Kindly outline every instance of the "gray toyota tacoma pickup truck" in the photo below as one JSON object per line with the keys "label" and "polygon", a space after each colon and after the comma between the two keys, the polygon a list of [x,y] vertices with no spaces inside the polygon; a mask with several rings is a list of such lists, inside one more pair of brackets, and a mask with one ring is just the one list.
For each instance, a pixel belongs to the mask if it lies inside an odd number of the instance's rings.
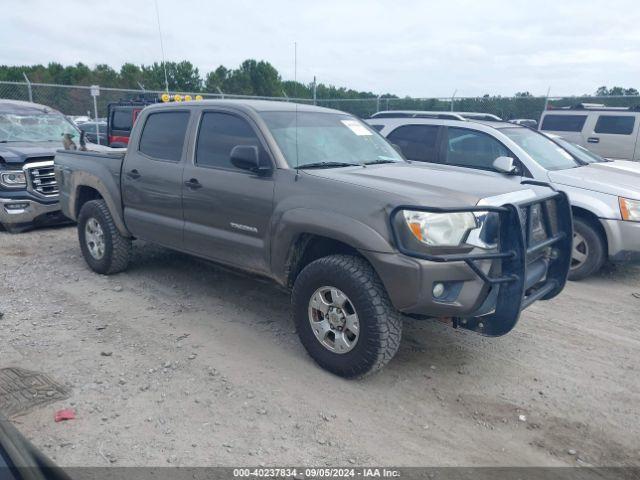
{"label": "gray toyota tacoma pickup truck", "polygon": [[433,166],[406,162],[382,136],[355,117],[335,110],[280,102],[224,100],[155,105],[144,109],[134,127],[126,155],[59,150],[54,158],[63,213],[78,223],[79,242],[85,260],[94,271],[107,275],[127,268],[133,239],[137,238],[267,277],[291,291],[293,313],[299,337],[312,358],[325,369],[345,377],[358,377],[383,367],[399,348],[403,314],[419,318],[433,318],[488,336],[504,335],[514,327],[522,310],[537,300],[547,300],[559,294],[565,285],[570,260],[572,229],[570,209],[566,195],[539,183],[517,184],[479,172],[455,173]]}

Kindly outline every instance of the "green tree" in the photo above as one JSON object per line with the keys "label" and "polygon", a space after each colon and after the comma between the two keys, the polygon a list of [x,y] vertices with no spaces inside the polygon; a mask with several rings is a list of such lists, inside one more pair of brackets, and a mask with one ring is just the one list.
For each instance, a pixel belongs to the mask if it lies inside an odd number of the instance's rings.
{"label": "green tree", "polygon": [[221,65],[214,71],[208,73],[206,77],[204,87],[207,92],[217,93],[218,89],[222,90],[222,88],[229,75],[230,71],[225,67]]}
{"label": "green tree", "polygon": [[118,82],[118,86],[125,88],[131,88],[129,89],[139,88],[138,82],[142,83],[142,72],[140,67],[136,65],[130,63],[126,63],[121,66],[118,76],[119,78]]}
{"label": "green tree", "polygon": [[606,86],[602,86],[597,89],[595,96],[638,96],[639,94],[638,90],[634,88],[626,88],[615,86],[610,89],[609,90]]}
{"label": "green tree", "polygon": [[606,86],[602,86],[598,88],[595,93],[595,96],[607,96],[609,95],[609,91],[607,87]]}
{"label": "green tree", "polygon": [[95,67],[91,73],[91,79],[93,84],[104,85],[106,86],[111,85],[119,85],[119,74],[114,69],[109,66],[105,64],[100,64]]}

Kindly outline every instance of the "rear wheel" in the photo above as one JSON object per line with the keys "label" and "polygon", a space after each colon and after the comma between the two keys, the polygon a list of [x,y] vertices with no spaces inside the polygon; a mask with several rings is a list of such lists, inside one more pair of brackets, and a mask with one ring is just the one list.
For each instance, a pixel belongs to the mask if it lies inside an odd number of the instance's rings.
{"label": "rear wheel", "polygon": [[604,240],[595,227],[589,222],[579,218],[574,218],[574,231],[571,264],[569,275],[569,280],[581,280],[597,272],[601,268],[605,261],[605,245]]}
{"label": "rear wheel", "polygon": [[78,217],[78,231],[80,246],[85,260],[93,271],[103,274],[112,274],[125,270],[128,265],[131,248],[131,240],[121,235],[116,226],[104,200],[93,200],[84,204]]}
{"label": "rear wheel", "polygon": [[393,307],[385,289],[371,265],[362,258],[348,255],[332,255],[315,261],[306,266],[296,279],[292,295],[294,319],[299,337],[309,354],[320,366],[333,373],[345,377],[359,377],[380,369],[391,360],[399,348],[402,322],[399,312]]}

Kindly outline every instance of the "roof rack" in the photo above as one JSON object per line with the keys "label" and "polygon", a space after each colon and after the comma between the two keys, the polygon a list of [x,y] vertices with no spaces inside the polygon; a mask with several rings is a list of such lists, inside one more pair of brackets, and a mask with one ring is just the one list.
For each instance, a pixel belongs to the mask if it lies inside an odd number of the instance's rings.
{"label": "roof rack", "polygon": [[567,106],[557,107],[552,105],[548,105],[547,110],[580,110],[603,111],[626,111],[633,112],[640,111],[640,105],[633,106],[629,107],[624,107],[608,106],[604,104],[582,102],[571,106]]}
{"label": "roof rack", "polygon": [[464,121],[471,120],[498,121],[502,121],[501,118],[493,114],[477,112],[454,112],[432,111],[402,110],[393,110],[389,111],[381,111],[372,115],[371,118],[426,118],[443,119]]}
{"label": "roof rack", "polygon": [[496,115],[488,113],[476,112],[454,112],[469,120],[497,121],[503,121],[503,119]]}
{"label": "roof rack", "polygon": [[460,120],[464,122],[465,118],[458,114],[453,112],[431,111],[422,111],[400,110],[395,111],[382,111],[374,113],[370,118],[375,118],[379,119],[386,118],[428,118],[439,119]]}

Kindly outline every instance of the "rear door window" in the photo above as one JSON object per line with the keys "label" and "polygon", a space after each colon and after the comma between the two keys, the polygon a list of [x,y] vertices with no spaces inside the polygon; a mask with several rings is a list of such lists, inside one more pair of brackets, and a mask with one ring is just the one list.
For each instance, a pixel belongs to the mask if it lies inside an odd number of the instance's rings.
{"label": "rear door window", "polygon": [[544,117],[541,128],[542,130],[553,131],[576,132],[581,132],[584,126],[587,116],[585,115],[557,115],[549,114]]}
{"label": "rear door window", "polygon": [[496,159],[501,156],[512,156],[506,147],[497,140],[489,135],[482,132],[461,128],[448,127],[446,135],[444,148],[445,156],[445,163],[451,165],[488,170],[494,170],[493,164]]}
{"label": "rear door window", "polygon": [[183,111],[172,111],[168,112],[163,112],[153,113],[148,116],[141,135],[139,147],[140,152],[155,159],[177,162],[181,159],[186,132],[189,119],[189,112]]}
{"label": "rear door window", "polygon": [[431,125],[405,125],[396,129],[387,136],[388,140],[399,147],[406,158],[412,160],[426,162],[437,162],[437,140],[440,127]]}
{"label": "rear door window", "polygon": [[635,118],[631,116],[600,115],[595,126],[594,133],[607,134],[630,135],[634,129]]}

